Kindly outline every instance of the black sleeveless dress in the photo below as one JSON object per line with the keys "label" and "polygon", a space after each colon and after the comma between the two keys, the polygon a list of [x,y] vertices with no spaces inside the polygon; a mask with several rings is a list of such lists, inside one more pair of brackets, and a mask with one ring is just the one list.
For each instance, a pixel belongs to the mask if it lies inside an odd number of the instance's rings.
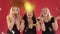
{"label": "black sleeveless dress", "polygon": [[7,34],[13,34],[12,32],[13,30],[14,32],[14,34],[21,34],[20,33],[19,29],[18,31],[16,25],[14,24],[12,31],[11,31],[9,31],[8,29]]}
{"label": "black sleeveless dress", "polygon": [[42,31],[42,34],[55,34],[55,31],[53,30],[52,23],[54,23],[55,19],[54,21],[54,17],[53,16],[49,22],[44,22],[46,30],[47,31]]}

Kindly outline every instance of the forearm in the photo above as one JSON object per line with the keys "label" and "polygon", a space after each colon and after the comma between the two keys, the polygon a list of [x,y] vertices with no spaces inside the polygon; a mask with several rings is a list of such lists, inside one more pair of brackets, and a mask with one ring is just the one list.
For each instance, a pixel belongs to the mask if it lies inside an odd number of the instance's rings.
{"label": "forearm", "polygon": [[19,23],[17,24],[16,25],[18,30],[20,30],[20,23]]}
{"label": "forearm", "polygon": [[20,30],[20,21],[16,21],[16,23],[15,23],[17,27],[17,30]]}
{"label": "forearm", "polygon": [[24,26],[24,22],[25,21],[21,22],[20,27],[20,31],[21,33],[24,29],[25,25]]}
{"label": "forearm", "polygon": [[36,29],[37,31],[41,31],[40,30],[41,26],[40,28],[40,24],[41,23],[37,22]]}
{"label": "forearm", "polygon": [[11,18],[8,16],[6,17],[7,21],[7,25],[9,30],[12,31],[12,29],[14,25],[15,20]]}
{"label": "forearm", "polygon": [[56,31],[58,29],[58,25],[56,19],[55,21],[52,25],[54,30]]}
{"label": "forearm", "polygon": [[8,23],[7,26],[8,24],[8,28],[11,32],[14,25],[14,23]]}
{"label": "forearm", "polygon": [[44,32],[46,29],[44,23],[41,24],[41,28]]}

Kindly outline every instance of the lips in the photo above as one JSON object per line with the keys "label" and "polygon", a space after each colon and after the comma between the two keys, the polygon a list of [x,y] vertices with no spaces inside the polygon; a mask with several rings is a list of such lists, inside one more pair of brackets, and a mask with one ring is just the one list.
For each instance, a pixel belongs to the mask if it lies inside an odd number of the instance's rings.
{"label": "lips", "polygon": [[14,17],[17,18],[17,14],[14,14]]}
{"label": "lips", "polygon": [[30,14],[29,16],[31,16]]}

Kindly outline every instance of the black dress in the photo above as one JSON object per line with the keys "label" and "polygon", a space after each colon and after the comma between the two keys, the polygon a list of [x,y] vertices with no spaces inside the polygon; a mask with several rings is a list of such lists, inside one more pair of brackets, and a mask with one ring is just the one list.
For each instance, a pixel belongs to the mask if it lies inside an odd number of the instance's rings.
{"label": "black dress", "polygon": [[24,28],[23,34],[36,34],[36,27],[34,25],[32,29],[28,28],[30,27],[25,27],[25,30]]}
{"label": "black dress", "polygon": [[[28,22],[27,18],[28,20],[26,13],[23,18],[25,22],[24,25],[25,25],[24,29],[23,34],[36,34],[36,26],[33,26],[33,28],[29,28],[28,26]],[[33,13],[32,21],[33,19],[33,24],[36,24],[36,19]]]}
{"label": "black dress", "polygon": [[[17,30],[17,28],[15,24],[14,25],[12,30],[16,33],[14,34],[20,34],[19,30]],[[7,34],[13,34],[11,30],[10,32],[8,29]]]}
{"label": "black dress", "polygon": [[[44,22],[46,30],[47,31],[42,31],[42,34],[55,34],[55,31],[53,30],[52,23],[54,23],[55,19],[54,21],[54,17],[53,16],[49,22]],[[49,30],[49,28],[50,28],[50,29]]]}

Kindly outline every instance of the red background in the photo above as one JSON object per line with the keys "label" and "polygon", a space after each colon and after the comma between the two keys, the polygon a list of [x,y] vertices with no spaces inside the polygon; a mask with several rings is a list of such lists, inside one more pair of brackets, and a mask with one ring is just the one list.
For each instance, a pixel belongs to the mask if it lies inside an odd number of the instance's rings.
{"label": "red background", "polygon": [[[41,11],[41,8],[46,7],[50,9],[51,14],[55,17],[58,17],[56,16],[60,15],[60,0],[31,0],[29,1],[34,3],[36,7],[34,11],[35,11],[35,16],[38,17]],[[6,33],[7,29],[7,28],[6,16],[8,15],[10,7],[9,0],[0,0],[0,8],[2,8],[2,10],[0,10],[0,33],[1,34],[1,32],[2,32]],[[60,20],[58,20],[58,23],[59,27],[56,33],[59,34],[60,34]],[[21,11],[21,15],[24,15],[24,13],[22,9]],[[37,33],[39,34],[40,33],[41,34],[41,30],[40,32]]]}

